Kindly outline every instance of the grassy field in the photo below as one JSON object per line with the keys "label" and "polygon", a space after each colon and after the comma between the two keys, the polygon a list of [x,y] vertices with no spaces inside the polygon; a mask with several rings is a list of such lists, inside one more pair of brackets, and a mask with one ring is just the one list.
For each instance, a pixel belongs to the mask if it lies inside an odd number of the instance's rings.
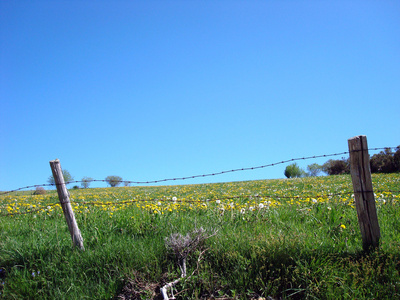
{"label": "grassy field", "polygon": [[55,191],[47,191],[46,195],[31,195],[27,192],[0,196],[0,299],[159,299],[161,286],[180,277],[180,272],[174,256],[165,245],[165,239],[176,233],[186,234],[197,228],[203,227],[208,233],[217,232],[188,257],[188,273],[194,275],[176,285],[175,294],[178,299],[400,299],[400,193],[400,174],[372,175],[382,238],[380,248],[368,254],[362,252],[362,244],[352,192],[351,178],[346,175],[308,178],[175,186],[106,188],[70,190],[73,209],[84,240],[85,251],[74,249]]}

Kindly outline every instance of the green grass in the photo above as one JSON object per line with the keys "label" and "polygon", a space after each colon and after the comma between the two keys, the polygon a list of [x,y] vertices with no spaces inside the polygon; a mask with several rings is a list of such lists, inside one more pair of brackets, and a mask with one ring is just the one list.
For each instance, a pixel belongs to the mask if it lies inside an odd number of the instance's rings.
{"label": "green grass", "polygon": [[[190,279],[177,284],[178,299],[253,299],[259,297],[278,299],[395,299],[400,297],[400,215],[399,193],[377,193],[377,207],[382,237],[380,248],[370,253],[363,253],[356,212],[351,197],[351,181],[349,176],[332,176],[327,177],[198,185],[71,190],[77,221],[84,239],[85,251],[72,248],[70,235],[60,208],[46,206],[58,200],[53,192],[45,196],[13,195],[0,197],[0,214],[22,211],[43,207],[40,211],[28,214],[0,216],[0,299],[112,299],[123,293],[131,293],[133,299],[151,299],[158,294],[160,286],[179,277],[180,273],[171,254],[164,245],[164,239],[174,232],[185,234],[197,227],[218,230],[218,234],[206,240],[204,257],[197,266],[199,252],[193,253],[188,262],[188,273],[196,272]],[[373,175],[374,191],[400,190],[400,174]],[[168,203],[175,195],[178,199],[177,204]],[[121,201],[133,201],[120,206]],[[272,194],[282,198],[269,198]],[[85,203],[97,201],[97,205]]]}

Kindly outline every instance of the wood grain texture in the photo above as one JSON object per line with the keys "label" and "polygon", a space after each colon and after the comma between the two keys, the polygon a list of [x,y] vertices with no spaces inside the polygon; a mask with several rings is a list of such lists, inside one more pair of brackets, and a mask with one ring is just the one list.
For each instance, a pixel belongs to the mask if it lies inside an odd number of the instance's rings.
{"label": "wood grain texture", "polygon": [[370,167],[370,161],[366,136],[357,136],[348,140],[348,143],[350,155],[350,169],[354,191],[355,201],[359,224],[362,236],[363,244],[363,249],[367,251],[371,249],[379,246],[380,232],[373,190]]}
{"label": "wood grain texture", "polygon": [[55,159],[57,160],[50,161],[50,165],[56,185],[60,203],[72,238],[73,245],[78,247],[82,250],[84,250],[83,239],[80,231],[77,224],[70,202],[69,193],[66,187],[59,159]]}

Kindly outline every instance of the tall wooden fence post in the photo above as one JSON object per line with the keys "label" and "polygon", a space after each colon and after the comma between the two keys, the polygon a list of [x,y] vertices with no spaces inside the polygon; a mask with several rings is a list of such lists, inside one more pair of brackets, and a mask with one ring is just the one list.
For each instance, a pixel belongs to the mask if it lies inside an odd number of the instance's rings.
{"label": "tall wooden fence post", "polygon": [[359,224],[362,236],[364,250],[368,251],[379,246],[380,230],[377,215],[372,182],[370,168],[370,161],[366,136],[361,135],[349,139],[348,142],[350,157],[350,169],[354,191],[355,201]]}
{"label": "tall wooden fence post", "polygon": [[79,247],[82,250],[84,250],[83,240],[74,215],[70,202],[69,194],[65,184],[61,167],[60,162],[57,158],[56,160],[50,161],[50,165],[55,182],[57,189],[58,194],[60,203],[62,207],[65,218],[71,235],[72,240],[74,245]]}

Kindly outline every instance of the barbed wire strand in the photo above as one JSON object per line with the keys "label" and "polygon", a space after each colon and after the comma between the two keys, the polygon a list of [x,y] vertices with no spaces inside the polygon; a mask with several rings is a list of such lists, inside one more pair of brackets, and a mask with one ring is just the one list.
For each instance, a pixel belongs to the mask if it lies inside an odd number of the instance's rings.
{"label": "barbed wire strand", "polygon": [[[82,201],[76,201],[72,199],[70,202],[64,202],[67,203],[72,203],[80,205],[85,205],[112,206],[121,205],[142,202],[165,202],[178,204],[191,203],[205,203],[210,202],[231,200],[240,198],[245,199],[261,198],[278,199],[308,199],[329,198],[346,195],[354,195],[354,191],[350,191],[348,192],[333,193],[323,194],[310,194],[289,196],[273,195],[242,195],[234,196],[218,197],[217,199],[181,200],[177,200],[161,198],[141,199],[129,200],[114,202],[88,201],[90,202]],[[47,204],[30,211],[24,212],[15,212],[3,214],[0,214],[0,217],[16,215],[23,215],[48,210],[50,207],[60,205],[59,201],[58,203],[53,203]],[[378,190],[374,192],[375,194],[390,193],[395,194],[400,193],[400,191],[388,190]],[[6,209],[8,205],[0,208]],[[371,192],[373,191],[363,191],[366,192]]]}
{"label": "barbed wire strand", "polygon": [[[143,181],[134,181],[120,180],[115,182],[121,183],[132,184],[152,184],[171,181],[176,181],[207,177],[220,175],[234,172],[245,171],[260,169],[265,168],[296,161],[313,159],[330,157],[348,154],[350,153],[350,151],[328,154],[310,156],[306,157],[294,158],[260,166],[252,167],[241,168],[223,171],[192,176],[171,178],[157,180]],[[57,184],[50,183],[48,184],[40,184],[27,186],[4,192],[0,192],[0,196],[23,190],[33,188],[49,186],[56,186]],[[78,181],[69,181],[64,184],[67,184],[89,182],[109,182],[105,179],[94,179],[89,181],[82,180]],[[381,147],[377,148],[372,148],[366,149],[369,151],[373,151],[389,149],[394,149],[397,147]],[[358,152],[363,150],[353,150],[352,152]]]}

